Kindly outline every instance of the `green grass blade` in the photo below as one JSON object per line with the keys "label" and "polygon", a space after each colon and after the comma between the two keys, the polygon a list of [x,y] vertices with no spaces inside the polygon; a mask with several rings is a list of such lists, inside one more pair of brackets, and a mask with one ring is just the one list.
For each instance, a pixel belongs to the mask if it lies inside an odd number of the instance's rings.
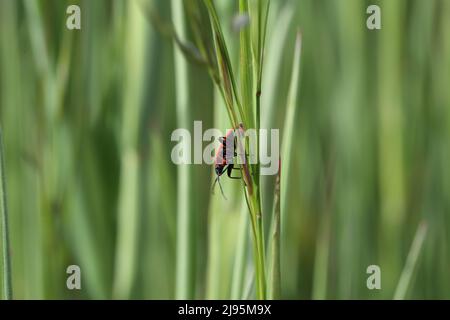
{"label": "green grass blade", "polygon": [[420,255],[427,233],[427,224],[423,221],[419,226],[417,230],[412,244],[407,258],[405,266],[403,270],[398,284],[394,296],[394,300],[401,300],[405,299],[408,291],[411,285],[414,272],[418,263]]}
{"label": "green grass blade", "polygon": [[[406,165],[404,148],[405,138],[408,134],[408,127],[405,123],[403,97],[400,93],[403,89],[402,84],[403,80],[401,62],[403,60],[401,43],[405,29],[406,14],[404,8],[405,1],[384,1],[383,30],[380,34],[377,56],[378,60],[377,65],[379,75],[390,75],[379,78],[377,98],[378,106],[378,122],[377,126],[378,140],[379,170],[380,212],[381,216],[380,231],[381,247],[384,248],[380,263],[393,271],[385,275],[385,292],[393,292],[395,285],[396,277],[401,271],[401,227],[406,221],[406,181],[405,171]],[[347,286],[344,281],[343,286]]]}
{"label": "green grass blade", "polygon": [[270,273],[269,294],[269,298],[273,300],[276,299],[280,299],[281,295],[281,284],[280,251],[280,178],[281,168],[279,168],[279,172],[275,186],[275,191],[272,223],[273,229],[272,228],[271,249],[271,268]]}
{"label": "green grass blade", "polygon": [[35,1],[31,0],[27,0],[23,2],[29,28],[32,52],[35,64],[38,70],[39,74],[46,75],[50,73],[51,69],[51,64],[48,51],[47,45],[45,39],[45,34],[42,19],[41,13],[39,9],[39,3]]}
{"label": "green grass blade", "polygon": [[235,259],[233,269],[232,283],[231,290],[231,299],[236,300],[242,299],[243,295],[245,275],[246,269],[246,260],[248,253],[247,247],[248,247],[249,218],[248,209],[244,200],[243,202],[243,206],[241,211],[241,215],[239,223],[238,240],[237,239]]}
{"label": "green grass blade", "polygon": [[285,58],[285,49],[287,40],[289,35],[290,27],[294,14],[295,10],[294,6],[286,5],[280,13],[275,25],[273,24],[269,41],[271,45],[267,49],[265,72],[268,76],[263,79],[262,89],[264,92],[264,98],[262,102],[261,124],[261,128],[271,128],[275,126],[276,113],[279,109],[277,107],[277,101],[283,83],[281,76],[281,72],[283,61]]}
{"label": "green grass blade", "polygon": [[[247,126],[253,128],[254,126],[254,117],[252,116],[253,104],[253,69],[251,44],[251,37],[250,26],[243,26],[240,31],[240,78],[242,102],[244,107],[244,111],[245,119],[243,119]],[[249,15],[249,9],[248,0],[239,0],[239,11],[241,15]],[[249,118],[252,121],[249,123]]]}
{"label": "green grass blade", "polygon": [[[177,214],[177,235],[176,258],[176,286],[175,295],[176,299],[190,299],[194,298],[195,290],[195,261],[194,257],[195,247],[195,237],[194,233],[195,225],[195,215],[191,208],[192,190],[192,174],[188,165],[183,165],[178,167]],[[180,51],[176,50],[174,54],[175,64],[175,74],[176,106],[178,127],[183,128],[187,128],[191,127],[189,113],[189,88],[188,63],[185,59]],[[185,25],[185,20],[183,2],[176,0],[172,0],[172,13],[175,30],[182,42],[187,36],[187,29]]]}
{"label": "green grass blade", "polygon": [[[285,5],[281,13],[277,14],[276,24],[272,25],[270,38],[269,40],[270,46],[267,47],[267,53],[264,73],[269,75],[263,78],[262,91],[264,94],[261,103],[261,129],[267,129],[276,127],[276,113],[280,110],[277,106],[277,100],[280,95],[280,90],[284,87],[281,73],[282,62],[286,55],[284,50],[288,37],[294,11],[292,6]],[[269,283],[268,292],[269,298],[275,298],[274,294],[274,290],[276,286],[274,276],[276,272],[274,260],[278,254],[273,247],[276,244],[274,240],[275,221],[273,214],[269,230],[272,230],[272,236],[268,240],[268,267]],[[273,177],[269,176],[261,176],[262,198],[264,201],[263,210],[272,210],[277,207],[269,201],[275,200],[273,189],[274,186],[272,182]]]}
{"label": "green grass blade", "polygon": [[281,173],[280,192],[281,220],[282,229],[283,231],[283,221],[285,221],[287,206],[286,207],[289,181],[289,173],[293,155],[292,150],[294,146],[294,138],[295,122],[297,106],[297,100],[299,88],[300,69],[302,42],[302,37],[300,32],[298,32],[296,41],[293,65],[293,69],[289,92],[288,96],[286,116],[285,119],[281,155],[281,164],[285,174]]}
{"label": "green grass blade", "polygon": [[[297,34],[294,52],[293,66],[287,102],[287,106],[284,123],[284,129],[281,149],[280,172],[280,180],[279,185],[280,191],[280,208],[279,219],[273,219],[272,226],[272,231],[278,223],[279,225],[279,230],[278,234],[280,238],[280,248],[284,248],[285,246],[285,224],[287,213],[288,188],[289,184],[289,174],[293,156],[292,149],[294,146],[294,138],[295,122],[297,106],[297,100],[299,88],[300,72],[302,45],[302,37],[300,31]],[[274,257],[274,259],[279,259],[281,264],[283,260],[283,253],[275,250],[274,254],[279,254],[281,257]],[[274,296],[276,285],[272,284],[272,295]],[[271,272],[278,272],[276,268]],[[272,246],[276,246],[277,244],[273,242]],[[277,267],[276,262],[273,266]]]}
{"label": "green grass blade", "polygon": [[8,300],[13,298],[12,297],[11,263],[9,238],[8,219],[7,203],[6,188],[6,181],[4,159],[4,151],[2,139],[2,133],[0,128],[0,206],[1,240],[2,244],[1,248],[2,252],[2,294],[3,298]]}
{"label": "green grass blade", "polygon": [[233,126],[237,128],[239,123],[234,111],[233,104],[235,99],[241,120],[244,121],[244,126],[248,126],[245,114],[237,88],[236,79],[233,70],[228,48],[224,36],[217,12],[213,1],[209,0],[204,0],[207,9],[209,14],[212,26],[216,48],[216,54],[218,63],[222,78],[222,91],[225,93],[226,103],[233,117]]}
{"label": "green grass blade", "polygon": [[138,243],[140,203],[138,197],[138,191],[140,179],[140,171],[141,165],[139,155],[139,129],[141,118],[143,81],[144,77],[144,65],[146,49],[146,40],[149,36],[145,31],[146,22],[137,2],[131,1],[127,3],[128,7],[127,46],[129,50],[125,56],[126,66],[123,108],[122,140],[121,171],[118,210],[118,227],[113,294],[113,298],[126,299],[130,297],[136,276],[138,258],[137,247]]}
{"label": "green grass blade", "polygon": [[256,21],[256,26],[254,23],[254,27],[257,30],[254,32],[253,51],[255,62],[255,68],[257,81],[257,85],[258,93],[261,88],[262,76],[264,64],[264,59],[266,38],[268,19],[270,8],[270,0],[258,0],[254,6],[256,6],[254,14],[252,16]]}
{"label": "green grass blade", "polygon": [[320,223],[317,241],[316,246],[316,254],[314,262],[314,273],[312,295],[312,300],[325,300],[327,296],[328,268],[329,264],[330,244],[330,217],[328,213],[327,212]]}
{"label": "green grass blade", "polygon": [[[279,174],[275,187],[275,191],[273,217],[271,229],[272,230],[271,249],[272,257],[270,275],[271,273],[271,281],[269,291],[269,295],[271,299],[278,299],[281,295],[281,273],[280,269],[281,260],[280,247],[281,221],[286,215],[285,211],[286,207],[288,179],[288,175],[282,177],[280,163]],[[294,52],[293,71],[289,90],[288,101],[283,137],[281,157],[285,172],[289,172],[291,161],[291,149],[293,145],[294,126],[295,116],[299,86],[302,38],[300,32],[297,35],[296,43]]]}

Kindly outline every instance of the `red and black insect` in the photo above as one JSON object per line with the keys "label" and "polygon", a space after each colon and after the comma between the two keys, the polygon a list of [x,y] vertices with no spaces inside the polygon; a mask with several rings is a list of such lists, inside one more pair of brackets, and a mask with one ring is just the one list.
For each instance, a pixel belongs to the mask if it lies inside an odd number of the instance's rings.
{"label": "red and black insect", "polygon": [[218,138],[221,143],[216,152],[215,159],[215,168],[216,178],[213,185],[213,189],[214,191],[215,184],[218,183],[221,190],[221,192],[226,200],[220,181],[220,177],[226,172],[229,178],[234,179],[241,179],[241,177],[232,177],[232,170],[240,170],[240,168],[236,168],[233,160],[236,155],[236,139],[234,131],[235,130],[229,129],[225,137]]}

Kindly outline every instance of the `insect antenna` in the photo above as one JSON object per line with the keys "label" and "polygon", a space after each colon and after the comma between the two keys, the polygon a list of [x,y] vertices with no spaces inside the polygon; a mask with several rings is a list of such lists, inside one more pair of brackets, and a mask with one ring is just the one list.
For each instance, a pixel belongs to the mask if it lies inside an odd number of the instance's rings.
{"label": "insect antenna", "polygon": [[228,200],[225,195],[222,187],[220,181],[220,176],[217,176],[213,184],[212,188],[212,192],[214,195],[214,191],[216,183],[218,183],[221,191],[221,193],[225,200]]}

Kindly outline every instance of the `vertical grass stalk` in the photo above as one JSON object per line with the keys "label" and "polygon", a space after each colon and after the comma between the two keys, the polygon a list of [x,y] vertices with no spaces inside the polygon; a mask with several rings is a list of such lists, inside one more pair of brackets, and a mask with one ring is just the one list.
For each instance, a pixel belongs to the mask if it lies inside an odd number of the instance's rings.
{"label": "vertical grass stalk", "polygon": [[[299,84],[302,41],[302,37],[300,32],[298,32],[296,41],[293,65],[293,69],[289,92],[288,96],[286,116],[285,118],[281,156],[282,165],[285,173],[289,172],[293,156],[291,151],[294,144],[294,129]],[[281,230],[283,230],[284,221],[286,220],[287,203],[288,195],[289,175],[285,174],[286,175],[281,174],[280,190],[281,222],[282,225]]]}
{"label": "vertical grass stalk", "polygon": [[127,299],[131,296],[137,273],[139,227],[141,206],[138,196],[139,183],[141,178],[139,174],[142,166],[139,155],[139,132],[142,107],[143,86],[145,70],[143,66],[146,56],[146,44],[144,40],[149,38],[144,27],[145,21],[137,2],[131,1],[128,4],[127,29],[127,46],[128,50],[125,56],[126,73],[124,82],[125,86],[123,98],[123,117],[121,141],[122,152],[121,159],[121,170],[118,209],[118,226],[113,289],[113,298]]}
{"label": "vertical grass stalk", "polygon": [[[260,129],[260,107],[261,89],[263,44],[265,33],[265,23],[263,31],[261,12],[262,13],[263,1],[258,1],[258,26],[256,30],[257,46],[252,51],[252,35],[250,27],[244,27],[240,32],[240,60],[241,92],[245,118],[243,120],[247,127]],[[257,134],[257,145],[256,150],[257,160],[257,164],[250,166],[252,178],[252,192],[248,194],[251,204],[249,208],[252,218],[254,237],[255,256],[256,282],[257,297],[260,299],[266,299],[266,292],[265,257],[264,240],[264,232],[261,205],[260,178],[259,151],[259,137]],[[250,16],[248,0],[239,0],[239,9],[241,14],[247,14]],[[256,112],[253,112],[255,99],[256,101]],[[253,15],[249,18],[252,19]]]}
{"label": "vertical grass stalk", "polygon": [[407,258],[405,266],[403,270],[398,284],[394,296],[394,300],[403,300],[406,296],[409,288],[410,288],[414,271],[416,268],[420,254],[422,250],[423,244],[425,240],[427,232],[427,224],[423,221],[419,226],[417,230],[412,244]]}
{"label": "vertical grass stalk", "polygon": [[[257,164],[254,170],[254,192],[255,190],[254,204],[256,224],[256,233],[258,254],[259,274],[257,274],[258,279],[257,288],[259,294],[259,298],[264,299],[266,298],[266,278],[265,274],[266,270],[265,265],[265,245],[261,197],[260,178],[260,138],[259,134],[257,136]],[[254,49],[255,57],[254,67],[256,74],[256,90],[255,94],[256,102],[256,126],[257,132],[259,133],[261,118],[260,114],[261,104],[261,95],[262,79],[265,43],[268,15],[270,5],[270,1],[266,2],[265,12],[263,9],[263,1],[258,1],[257,12],[258,10],[257,21],[258,23],[256,35],[257,39],[257,50]]]}
{"label": "vertical grass stalk", "polygon": [[280,188],[281,168],[280,166],[275,185],[275,193],[274,198],[272,227],[271,250],[271,265],[269,294],[269,298],[273,300],[276,299],[280,299],[281,295],[281,281],[280,240],[280,213],[281,209],[280,204]]}
{"label": "vertical grass stalk", "polygon": [[[194,231],[195,221],[191,207],[191,194],[192,186],[190,169],[188,165],[178,166],[177,213],[177,232],[176,261],[176,299],[190,299],[194,298],[195,289],[194,286],[194,248],[195,244]],[[179,50],[175,50],[174,54],[175,64],[175,81],[177,117],[178,127],[185,128],[189,128],[189,87],[188,64],[183,55]],[[172,0],[172,13],[175,32],[182,41],[187,37],[187,29],[185,24],[184,7],[183,2],[178,0]]]}
{"label": "vertical grass stalk", "polygon": [[243,298],[244,284],[246,268],[246,264],[248,239],[248,228],[249,218],[247,213],[248,207],[243,203],[239,225],[238,238],[236,246],[236,251],[234,264],[233,269],[233,273],[231,289],[231,300],[238,300]]}
{"label": "vertical grass stalk", "polygon": [[6,181],[4,159],[4,155],[1,128],[0,130],[0,208],[1,236],[2,248],[1,246],[2,254],[2,294],[4,298],[8,300],[12,299],[12,291],[11,268],[10,250],[8,220],[7,202],[6,191]]}

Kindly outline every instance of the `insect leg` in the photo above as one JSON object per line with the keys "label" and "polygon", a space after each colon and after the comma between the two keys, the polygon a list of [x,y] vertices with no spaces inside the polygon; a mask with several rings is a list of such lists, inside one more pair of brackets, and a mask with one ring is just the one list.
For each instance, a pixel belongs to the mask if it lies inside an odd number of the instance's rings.
{"label": "insect leg", "polygon": [[232,170],[239,170],[240,172],[240,168],[236,168],[235,169],[234,164],[229,164],[227,168],[227,174],[229,178],[234,179],[241,179],[241,177],[232,177],[231,174],[232,174]]}
{"label": "insect leg", "polygon": [[220,175],[217,175],[216,179],[214,181],[212,188],[212,192],[214,195],[214,191],[216,183],[218,183],[221,191],[221,193],[225,200],[227,200],[220,182]]}

